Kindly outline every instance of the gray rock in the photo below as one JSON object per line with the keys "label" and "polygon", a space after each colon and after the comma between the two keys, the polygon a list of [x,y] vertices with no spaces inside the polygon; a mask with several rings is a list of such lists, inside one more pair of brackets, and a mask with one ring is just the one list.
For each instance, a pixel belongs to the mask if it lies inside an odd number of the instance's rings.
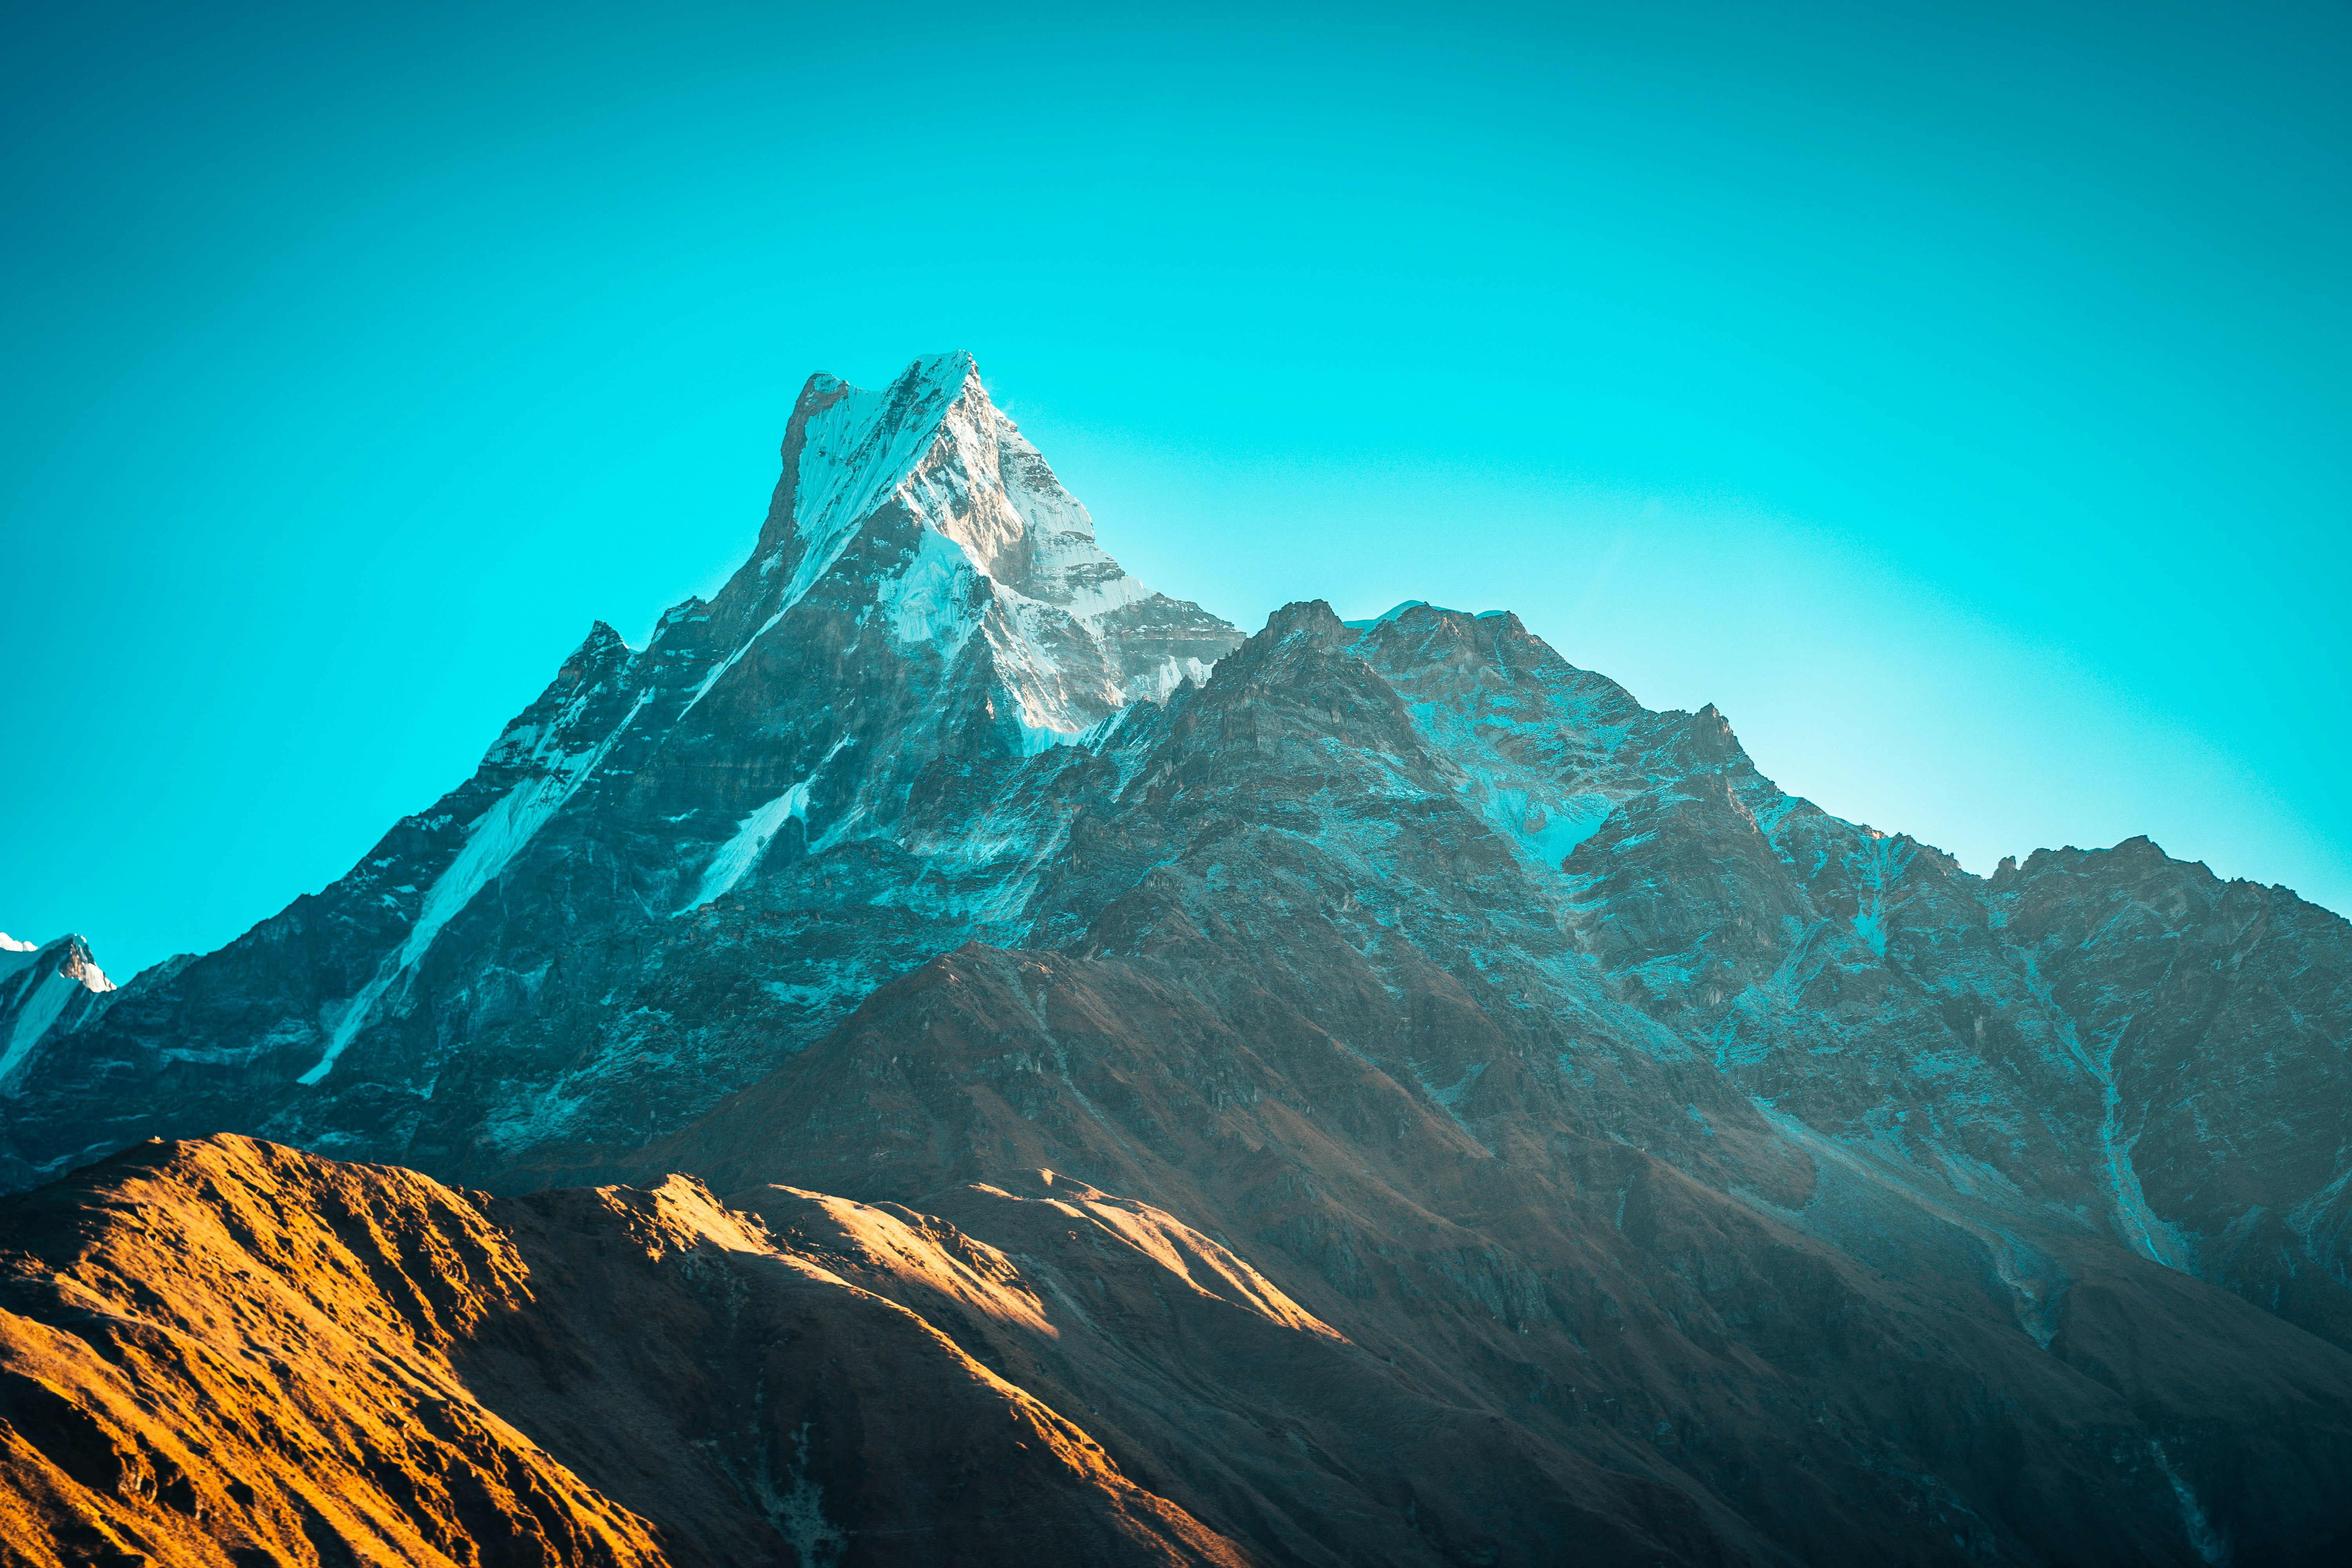
{"label": "gray rock", "polygon": [[[458,790],[397,826],[348,877],[213,954],[154,971],[44,1021],[0,1075],[0,1173],[24,1186],[140,1138],[244,1131],[501,1191],[693,1172],[724,1191],[773,1183],[907,1205],[1046,1168],[1170,1212],[1236,1250],[1348,1339],[1462,1408],[1495,1411],[1539,1449],[1663,1482],[1755,1561],[2294,1561],[2352,1543],[2352,1276],[2347,1273],[2352,926],[2282,889],[2224,882],[2147,844],[2042,852],[1980,879],[1930,846],[1834,818],[1759,775],[1719,712],[1654,712],[1553,652],[1513,617],[1412,605],[1360,624],[1294,604],[1253,638],[1128,580],[960,355],[867,395],[816,376],[793,415],[776,500],[751,558],[713,601],[678,605],[643,650],[599,626]],[[1190,1459],[1166,1411],[1163,1463],[1207,1496],[1237,1484]]]}

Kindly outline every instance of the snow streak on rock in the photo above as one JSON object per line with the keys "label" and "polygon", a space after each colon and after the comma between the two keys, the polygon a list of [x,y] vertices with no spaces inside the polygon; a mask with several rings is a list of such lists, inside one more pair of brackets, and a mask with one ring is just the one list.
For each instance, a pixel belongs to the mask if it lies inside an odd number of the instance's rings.
{"label": "snow streak on rock", "polygon": [[[1209,1418],[1192,1371],[1116,1405],[1142,1451],[1234,1517],[1274,1520],[1270,1561],[1338,1531],[1347,1561],[1546,1560],[1596,1521],[1527,1513],[1527,1498],[1613,1497],[1630,1562],[1943,1560],[2167,1561],[2223,1542],[2248,1560],[2314,1560],[2331,1523],[2278,1478],[2351,1476],[2305,1415],[2352,1383],[2352,927],[2281,889],[2223,882],[2146,844],[2044,852],[1980,879],[1926,844],[1832,816],[1760,775],[1719,711],[1658,712],[1549,648],[1513,616],[1412,604],[1350,624],[1318,602],[1286,605],[1254,638],[1133,582],[962,355],[925,359],[877,393],[814,377],[788,422],[775,499],[749,559],[716,595],[675,605],[639,650],[599,625],[456,791],[394,827],[351,874],[224,949],[106,989],[85,954],[0,945],[0,1176],[32,1186],[146,1135],[239,1130],[506,1192],[633,1177],[797,1184],[912,1205],[959,1191],[1068,1270],[1018,1305],[965,1279],[1050,1361],[1111,1323],[1117,1383],[1192,1353],[1171,1319],[1212,1299],[1341,1351],[1274,1406],[1222,1393]],[[770,1508],[763,1528],[829,1551],[823,1520],[860,1542],[839,1434],[778,1407],[763,1441],[714,1451]],[[1389,1436],[1349,1436],[1341,1404],[1433,1436],[1408,1478],[1382,1471]],[[1738,1542],[1645,1534],[1692,1498]],[[917,1243],[861,1214],[837,1267]],[[1402,1367],[1454,1415],[1361,1383]],[[1270,1512],[1247,1474],[1315,1475]],[[1803,1492],[1802,1525],[1753,1500]],[[893,1222],[940,1238],[946,1222],[911,1208]],[[1153,1262],[1122,1285],[1112,1244]]]}
{"label": "snow streak on rock", "polygon": [[[812,774],[740,820],[735,836],[722,846],[705,871],[696,895],[680,913],[689,912],[727,893],[755,868],[783,823],[803,816],[810,790],[818,775]],[[827,763],[849,741],[845,736],[824,757]]]}
{"label": "snow streak on rock", "polygon": [[74,935],[45,946],[9,939],[0,932],[0,1095],[8,1094],[13,1080],[47,1035],[61,1020],[76,1025],[87,1016],[90,1001],[116,989],[92,958],[79,937]]}
{"label": "snow streak on rock", "polygon": [[[421,910],[397,952],[386,958],[377,974],[342,1011],[320,1060],[296,1080],[306,1087],[322,1080],[387,993],[421,961],[444,926],[493,882],[587,781],[654,692],[643,691],[616,729],[583,752],[567,752],[562,730],[531,746],[528,756],[534,772],[467,826],[466,846],[426,892]],[[510,750],[520,738],[510,733],[503,742]]]}

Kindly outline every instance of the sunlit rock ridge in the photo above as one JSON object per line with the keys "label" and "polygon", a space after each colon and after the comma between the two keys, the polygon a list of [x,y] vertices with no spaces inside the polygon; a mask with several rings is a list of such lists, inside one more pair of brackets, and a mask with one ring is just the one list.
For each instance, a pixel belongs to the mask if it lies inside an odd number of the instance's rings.
{"label": "sunlit rock ridge", "polygon": [[[110,986],[78,942],[0,952],[0,1175],[28,1188],[147,1138],[240,1133],[502,1194],[617,1182],[694,1216],[645,1256],[767,1254],[729,1211],[785,1225],[778,1268],[829,1269],[825,1313],[912,1312],[954,1351],[877,1350],[953,1381],[965,1355],[1076,1432],[1054,1506],[1101,1523],[1101,1561],[1398,1562],[2291,1562],[2352,1547],[2352,926],[2281,889],[2223,881],[2147,844],[2043,851],[1979,879],[1926,844],[1832,817],[1759,774],[1719,712],[1659,712],[1562,659],[1514,616],[1410,605],[1364,622],[1297,603],[1252,637],[1129,578],[961,354],[920,360],[881,392],[813,376],[789,419],[776,497],[750,557],[713,600],[678,605],[637,650],[600,624],[462,786],[394,828],[350,874],[229,945]],[[577,1539],[639,1541],[595,1510],[613,1498],[678,1563],[720,1537],[813,1561],[887,1560],[878,1427],[804,1389],[751,1427],[704,1512],[662,1520],[677,1477],[637,1489],[509,1379],[474,1391],[586,1480]],[[263,1156],[197,1143],[127,1155],[45,1191],[43,1214],[118,1212],[120,1185]],[[478,1192],[430,1200],[551,1261],[547,1215]],[[316,1160],[269,1168],[298,1208],[383,1178]],[[291,1474],[273,1552],[325,1562]],[[1255,1324],[1200,1331],[1170,1304],[1206,1295]],[[172,1290],[125,1261],[122,1302]]]}

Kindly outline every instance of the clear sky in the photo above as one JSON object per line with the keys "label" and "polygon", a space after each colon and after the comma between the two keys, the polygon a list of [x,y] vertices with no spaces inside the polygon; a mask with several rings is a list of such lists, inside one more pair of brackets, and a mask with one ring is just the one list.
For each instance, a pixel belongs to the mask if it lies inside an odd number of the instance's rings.
{"label": "clear sky", "polygon": [[2342,4],[1228,7],[5,3],[0,77],[0,929],[39,939],[79,929],[118,976],[176,951],[209,949],[345,870],[393,820],[455,784],[598,616],[641,641],[662,605],[719,583],[753,541],[793,393],[813,369],[874,385],[919,353],[965,347],[1133,572],[1253,629],[1286,600],[1318,596],[1358,616],[1406,598],[1516,611],[1572,661],[1612,674],[1652,707],[1721,706],[1765,772],[1836,813],[1945,847],[1983,873],[2002,855],[2148,834],[2174,854],[2352,910],[2346,714],[2352,577],[2352,14]]}

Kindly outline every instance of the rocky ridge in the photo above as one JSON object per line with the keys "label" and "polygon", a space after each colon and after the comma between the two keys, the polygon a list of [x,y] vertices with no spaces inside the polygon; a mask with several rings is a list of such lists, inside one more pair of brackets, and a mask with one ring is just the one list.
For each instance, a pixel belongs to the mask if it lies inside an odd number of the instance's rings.
{"label": "rocky ridge", "polygon": [[[395,826],[352,873],[213,954],[140,977],[103,1016],[58,1022],[22,1053],[0,1164],[17,1185],[147,1133],[232,1126],[478,1181],[547,1142],[639,1140],[676,1124],[826,1029],[874,984],[1016,913],[1024,868],[1051,847],[1019,837],[1063,753],[1096,726],[1206,671],[1240,637],[1216,618],[1136,584],[1094,542],[1090,518],[987,396],[968,355],[920,360],[882,394],[811,377],[783,441],[784,471],[753,556],[713,601],[676,605],[640,650],[600,623],[458,790]],[[894,889],[842,931],[818,899],[747,931],[736,889],[756,870],[805,857],[839,848],[826,869]],[[711,955],[744,945],[721,998],[704,994]]]}
{"label": "rocky ridge", "polygon": [[100,1014],[117,989],[97,964],[85,941],[74,934],[46,944],[18,940],[0,931],[0,1094],[30,1065],[47,1037],[76,1033]]}
{"label": "rocky ridge", "polygon": [[0,1562],[15,1564],[132,1563],[687,1564],[826,1560],[857,1531],[863,1561],[932,1563],[950,1541],[957,1562],[1244,1564],[1250,1556],[1161,1499],[1135,1486],[1081,1429],[971,1359],[919,1316],[842,1278],[823,1251],[779,1238],[691,1182],[504,1199],[452,1191],[407,1171],[336,1163],[247,1139],[142,1146],[8,1206],[0,1280]]}
{"label": "rocky ridge", "polygon": [[[1140,1204],[1202,1241],[1144,1247],[1190,1278],[1258,1278],[1389,1391],[1320,1371],[1279,1401],[1215,1368],[1155,1383],[1135,1366],[1179,1355],[1145,1313],[1097,1321],[1079,1275],[1046,1326],[984,1312],[943,1333],[1066,1413],[1108,1411],[1129,1474],[1243,1552],[1303,1563],[1342,1521],[1403,1521],[1392,1560],[1531,1561],[1585,1539],[1690,1561],[2292,1561],[2346,1543],[2352,1322],[2345,1235],[2352,927],[2283,890],[2221,881],[2137,840],[2107,851],[2048,850],[1979,879],[1926,845],[1833,818],[1758,774],[1719,713],[1654,713],[1499,615],[1409,605],[1370,622],[1293,605],[1254,638],[1133,584],[959,355],[870,395],[813,377],[790,424],[777,499],[752,557],[716,599],[675,609],[642,651],[599,627],[459,791],[397,827],[353,874],[230,946],[59,1011],[18,1055],[0,1154],[23,1184],[141,1136],[237,1129],[508,1191],[696,1174],[762,1213],[894,1203],[1043,1270],[1041,1169],[1099,1226]],[[1522,1478],[1468,1523],[1440,1502],[1481,1485],[1410,1430],[1487,1431],[1490,1474]],[[859,1262],[861,1286],[933,1321],[939,1282]],[[1305,1462],[1241,1459],[1255,1431]]]}

